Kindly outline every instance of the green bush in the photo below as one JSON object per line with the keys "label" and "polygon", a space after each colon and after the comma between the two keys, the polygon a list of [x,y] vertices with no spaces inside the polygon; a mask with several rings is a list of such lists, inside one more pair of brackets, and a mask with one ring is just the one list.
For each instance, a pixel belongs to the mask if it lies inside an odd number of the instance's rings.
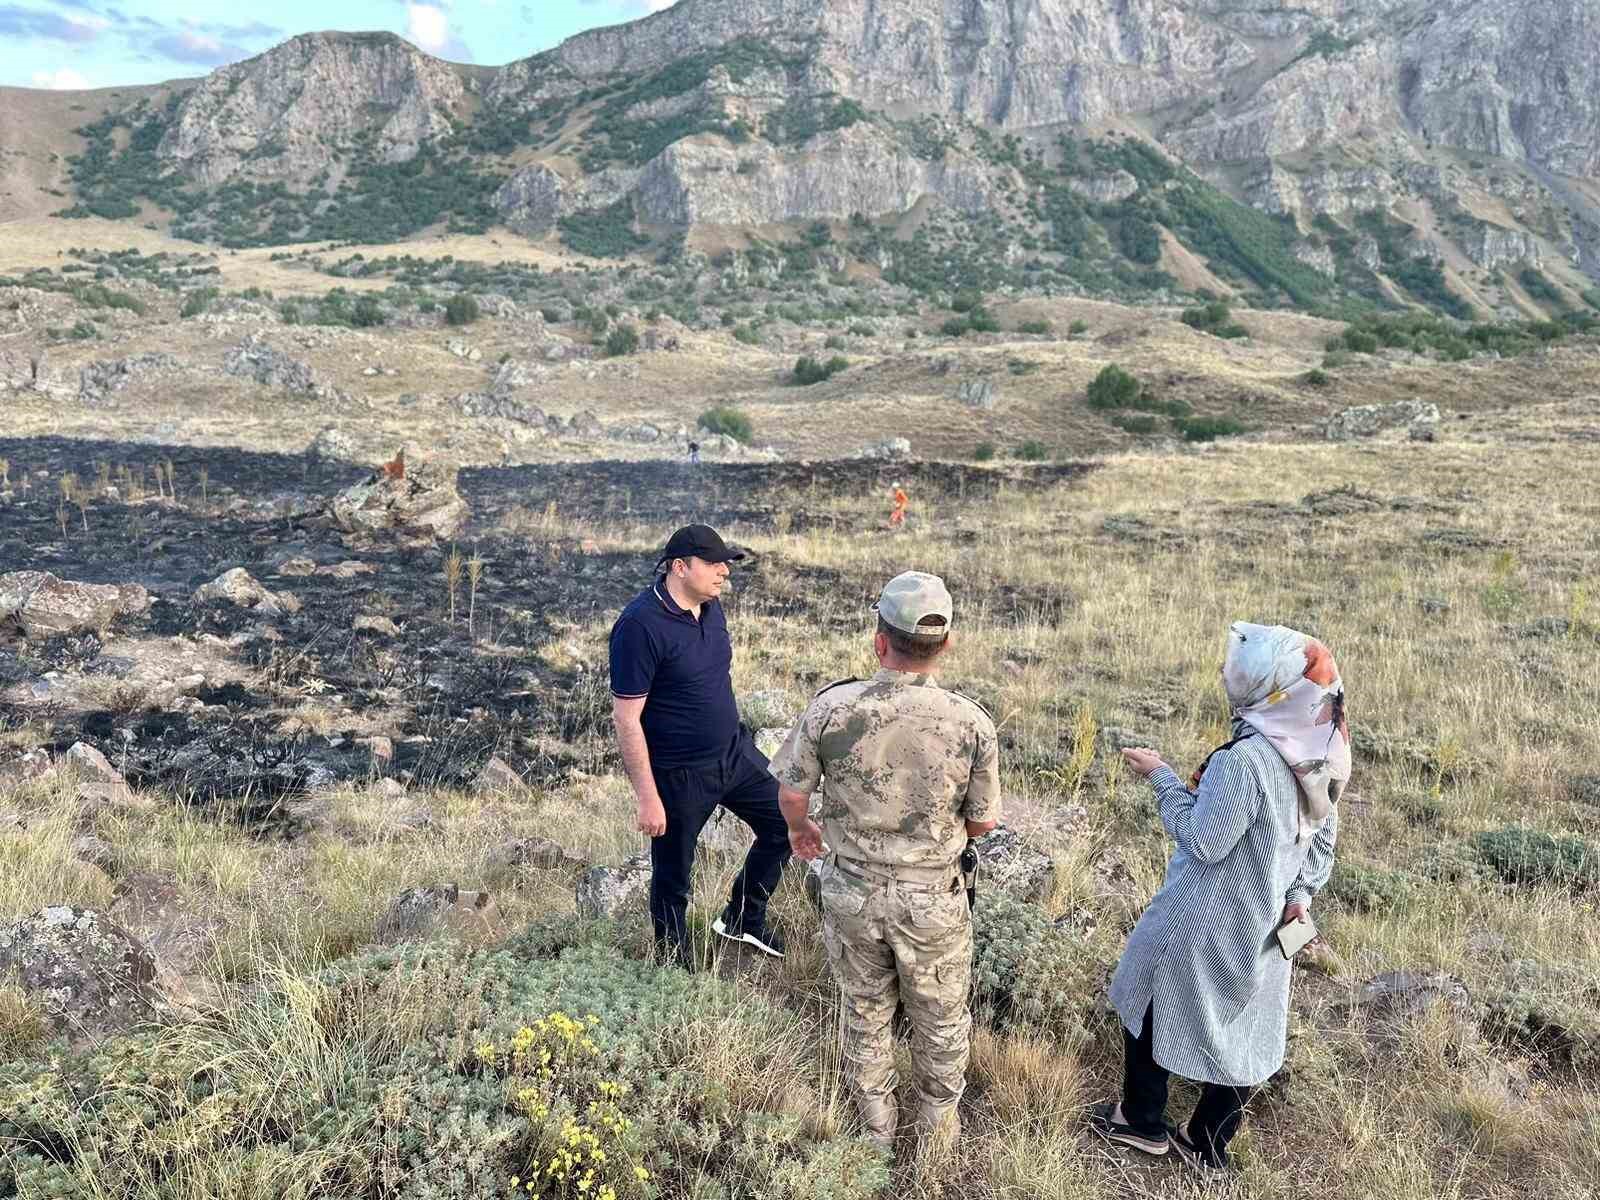
{"label": "green bush", "polygon": [[1405,874],[1342,857],[1337,860],[1324,894],[1334,898],[1356,911],[1379,914],[1397,911],[1414,899],[1417,884]]}
{"label": "green bush", "polygon": [[951,310],[957,313],[968,313],[983,306],[983,296],[981,292],[968,290],[959,292],[952,298],[950,306]]}
{"label": "green bush", "polygon": [[1049,448],[1042,442],[1036,439],[1027,439],[1014,449],[1013,456],[1018,459],[1031,462],[1046,461],[1050,456]]}
{"label": "green bush", "polygon": [[1175,418],[1174,423],[1185,440],[1191,442],[1210,442],[1219,437],[1237,435],[1245,432],[1245,427],[1234,419],[1225,417],[1189,417]]}
{"label": "green bush", "polygon": [[1017,328],[1020,333],[1039,335],[1049,335],[1054,328],[1049,320],[1031,320],[1019,324]]}
{"label": "green bush", "polygon": [[843,350],[846,346],[846,342],[844,337],[839,334],[829,334],[824,342],[824,349]]}
{"label": "green bush", "polygon": [[1487,1037],[1514,1051],[1533,1056],[1543,1067],[1572,1071],[1587,1079],[1600,1069],[1600,987],[1593,973],[1576,964],[1545,964],[1518,958],[1507,965],[1507,979],[1484,993],[1483,1028]]}
{"label": "green bush", "polygon": [[698,417],[697,425],[708,432],[724,434],[742,443],[748,443],[753,435],[753,427],[749,418],[742,410],[729,406],[718,406],[707,410]]}
{"label": "green bush", "polygon": [[1158,421],[1155,416],[1144,414],[1119,413],[1112,418],[1114,424],[1129,433],[1143,435],[1154,434],[1158,428]]}
{"label": "green bush", "polygon": [[792,378],[796,384],[807,386],[825,381],[849,366],[848,361],[841,356],[834,356],[825,362],[820,361],[812,356],[807,355],[799,357],[793,369]]}
{"label": "green bush", "polygon": [[997,449],[995,443],[988,441],[984,441],[977,444],[973,450],[972,459],[977,462],[990,462],[996,457]]}
{"label": "green bush", "polygon": [[752,324],[737,325],[733,330],[733,337],[742,344],[757,346],[762,344],[762,338],[758,328]]}
{"label": "green bush", "polygon": [[1379,347],[1379,339],[1372,333],[1361,329],[1351,328],[1344,333],[1343,340],[1345,348],[1352,352],[1368,354],[1375,353]]}
{"label": "green bush", "polygon": [[[254,1177],[257,1171],[316,1166],[310,1195],[507,1196],[632,1200],[704,1194],[708,1156],[750,1193],[778,1200],[867,1200],[888,1184],[887,1162],[863,1141],[803,1128],[760,1080],[782,1077],[820,1086],[815,1066],[802,1058],[796,1017],[709,974],[690,975],[623,958],[597,934],[589,944],[558,948],[567,937],[538,927],[491,952],[430,943],[352,957],[315,977],[294,978],[239,998],[222,1020],[161,1029],[0,1066],[0,1190],[8,1195],[82,1197],[181,1194],[201,1179]],[[706,1044],[739,1045],[740,1074],[707,1065]]]}
{"label": "green bush", "polygon": [[206,312],[212,301],[216,299],[221,290],[213,286],[206,286],[189,290],[179,310],[179,317],[186,319],[198,316]]}
{"label": "green bush", "polygon": [[1130,407],[1141,395],[1141,386],[1136,378],[1116,364],[1109,364],[1098,373],[1087,389],[1087,403],[1092,409],[1106,410]]}
{"label": "green bush", "polygon": [[1495,830],[1482,832],[1471,838],[1471,847],[1481,861],[1493,869],[1505,883],[1519,886],[1551,886],[1584,889],[1600,886],[1600,849],[1579,838],[1558,836],[1520,826],[1508,826]]}
{"label": "green bush", "polygon": [[1080,937],[1054,924],[1037,906],[1017,901],[997,891],[983,891],[974,912],[973,1004],[979,1015],[996,1027],[1048,1034],[1076,1047],[1087,1040],[1103,987],[1105,965],[1096,960]]}
{"label": "green bush", "polygon": [[481,314],[481,308],[476,298],[468,293],[457,293],[449,298],[444,304],[445,320],[449,326],[464,326],[477,320]]}
{"label": "green bush", "polygon": [[618,357],[634,353],[640,345],[640,337],[632,325],[619,323],[610,330],[605,343],[606,354],[610,357]]}
{"label": "green bush", "polygon": [[1302,376],[1302,381],[1311,386],[1324,387],[1331,382],[1330,376],[1323,370],[1319,368],[1312,368]]}
{"label": "green bush", "polygon": [[1079,319],[1072,322],[1069,327],[1069,335],[1074,337],[1083,335],[1088,332],[1089,326],[1086,321]]}

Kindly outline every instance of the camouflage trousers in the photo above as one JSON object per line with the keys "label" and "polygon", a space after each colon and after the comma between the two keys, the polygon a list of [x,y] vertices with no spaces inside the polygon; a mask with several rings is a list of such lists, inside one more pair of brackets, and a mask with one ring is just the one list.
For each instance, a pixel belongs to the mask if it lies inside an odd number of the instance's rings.
{"label": "camouflage trousers", "polygon": [[821,886],[824,942],[834,977],[842,994],[841,1017],[845,1079],[874,1141],[892,1141],[898,1121],[893,1026],[897,1005],[903,1003],[912,1027],[912,1059],[918,1125],[926,1132],[952,1139],[959,1128],[957,1105],[964,1091],[971,1023],[968,999],[973,950],[971,914],[953,866],[949,884],[917,883],[865,875],[830,860],[823,869]]}

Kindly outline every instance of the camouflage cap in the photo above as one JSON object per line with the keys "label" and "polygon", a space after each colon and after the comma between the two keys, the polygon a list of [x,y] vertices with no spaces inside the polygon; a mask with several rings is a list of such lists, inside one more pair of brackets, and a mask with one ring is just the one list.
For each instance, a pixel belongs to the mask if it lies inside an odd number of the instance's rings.
{"label": "camouflage cap", "polygon": [[948,634],[953,614],[952,599],[941,578],[924,572],[908,571],[895,577],[884,588],[874,608],[882,619],[897,631],[910,636],[941,640]]}

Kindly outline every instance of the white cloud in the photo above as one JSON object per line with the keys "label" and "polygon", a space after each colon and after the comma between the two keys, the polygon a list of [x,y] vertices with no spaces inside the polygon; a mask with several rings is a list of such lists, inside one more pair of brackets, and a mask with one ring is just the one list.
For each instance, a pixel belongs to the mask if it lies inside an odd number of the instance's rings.
{"label": "white cloud", "polygon": [[436,53],[445,49],[452,41],[448,16],[442,9],[431,4],[420,4],[414,3],[407,6],[407,24],[406,37],[423,50]]}
{"label": "white cloud", "polygon": [[37,71],[32,74],[32,83],[34,87],[56,90],[87,90],[92,86],[84,75],[74,69],[62,68],[54,71]]}
{"label": "white cloud", "polygon": [[677,0],[645,0],[645,6],[649,12],[657,12],[673,6]]}

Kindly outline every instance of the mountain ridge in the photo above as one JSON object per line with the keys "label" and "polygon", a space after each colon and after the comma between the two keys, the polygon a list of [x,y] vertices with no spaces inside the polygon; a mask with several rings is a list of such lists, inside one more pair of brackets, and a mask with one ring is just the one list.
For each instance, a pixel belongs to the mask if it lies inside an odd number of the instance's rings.
{"label": "mountain ridge", "polygon": [[[178,235],[247,246],[327,237],[384,242],[434,227],[475,230],[501,224],[525,236],[567,240],[572,222],[614,230],[585,244],[625,253],[697,230],[866,220],[899,227],[929,204],[957,219],[984,212],[1007,227],[1009,252],[1056,265],[1087,253],[1129,289],[1154,260],[1116,253],[1124,225],[1151,222],[1209,260],[1170,223],[1161,197],[1117,174],[1077,178],[1059,172],[1066,146],[1116,135],[1159,151],[1182,178],[1281,222],[1291,254],[1333,282],[1331,292],[1488,314],[1530,311],[1531,295],[1516,277],[1534,272],[1568,305],[1591,290],[1600,261],[1600,103],[1600,22],[1581,0],[1455,0],[1439,6],[1396,0],[1264,4],[1211,0],[1175,5],[1152,0],[686,0],[641,20],[581,33],[546,52],[493,69],[436,60],[392,34],[304,34],[174,94],[165,109],[115,112],[83,127],[90,148],[74,167],[78,212],[129,218],[142,197],[156,204]],[[1090,198],[1087,214],[1055,196],[1068,187]],[[1105,234],[1065,235],[1062,224],[1085,220]],[[1429,280],[1420,289],[1392,281],[1396,273]],[[1279,297],[1301,307],[1305,297],[1277,286]]]}

